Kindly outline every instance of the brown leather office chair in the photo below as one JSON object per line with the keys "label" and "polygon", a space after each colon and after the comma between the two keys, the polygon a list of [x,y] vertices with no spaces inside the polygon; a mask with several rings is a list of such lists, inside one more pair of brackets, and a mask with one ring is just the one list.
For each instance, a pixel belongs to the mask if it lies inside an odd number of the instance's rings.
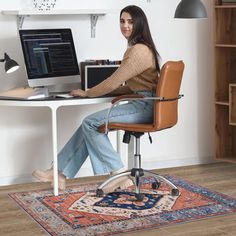
{"label": "brown leather office chair", "polygon": [[[124,172],[111,177],[99,186],[96,193],[98,197],[104,196],[103,188],[112,181],[122,176],[128,175],[132,177],[135,187],[135,193],[136,199],[142,201],[143,197],[140,188],[141,183],[140,178],[143,176],[152,176],[155,180],[152,184],[152,189],[158,189],[162,181],[167,183],[172,188],[171,193],[174,196],[179,195],[179,191],[176,186],[164,177],[150,171],[145,170],[141,168],[140,141],[140,137],[145,133],[154,132],[173,127],[177,123],[178,117],[178,101],[183,95],[179,94],[184,68],[184,63],[181,61],[168,61],[162,66],[156,90],[156,97],[143,97],[139,95],[123,95],[116,98],[112,101],[112,105],[108,112],[107,123],[99,127],[100,132],[108,132],[108,130],[121,130],[125,131],[123,142],[129,143],[131,134],[135,137],[134,167],[130,170]],[[109,123],[109,111],[121,101],[135,100],[133,99],[155,99],[153,118],[153,123],[149,124],[113,123]]]}

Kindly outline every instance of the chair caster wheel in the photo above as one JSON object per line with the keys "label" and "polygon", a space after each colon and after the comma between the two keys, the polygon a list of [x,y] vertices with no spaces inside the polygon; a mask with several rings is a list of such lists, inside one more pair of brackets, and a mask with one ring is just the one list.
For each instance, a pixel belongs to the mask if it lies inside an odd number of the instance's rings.
{"label": "chair caster wheel", "polygon": [[177,189],[172,189],[171,194],[173,196],[178,196],[179,194],[179,190]]}
{"label": "chair caster wheel", "polygon": [[156,182],[158,181],[154,182],[153,182],[151,186],[153,190],[154,189],[158,189],[160,186],[160,182]]}
{"label": "chair caster wheel", "polygon": [[96,197],[103,197],[104,195],[104,191],[101,189],[97,189],[96,192]]}
{"label": "chair caster wheel", "polygon": [[144,197],[144,195],[143,194],[139,194],[135,193],[136,200],[139,201],[143,201]]}

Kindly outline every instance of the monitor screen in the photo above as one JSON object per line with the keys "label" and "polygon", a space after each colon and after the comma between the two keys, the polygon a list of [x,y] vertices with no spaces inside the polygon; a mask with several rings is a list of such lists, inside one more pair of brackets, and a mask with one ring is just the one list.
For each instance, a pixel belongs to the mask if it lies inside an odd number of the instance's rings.
{"label": "monitor screen", "polygon": [[40,86],[55,85],[62,83],[73,83],[80,82],[79,70],[74,44],[71,29],[66,28],[62,29],[24,29],[19,31],[20,38],[22,47],[28,80],[29,86],[34,87]]}

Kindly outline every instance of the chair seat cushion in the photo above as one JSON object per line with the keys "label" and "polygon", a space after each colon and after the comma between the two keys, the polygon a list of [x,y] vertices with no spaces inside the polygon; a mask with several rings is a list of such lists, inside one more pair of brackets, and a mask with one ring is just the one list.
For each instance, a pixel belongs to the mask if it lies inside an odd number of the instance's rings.
{"label": "chair seat cushion", "polygon": [[[154,124],[139,124],[121,123],[109,123],[108,128],[109,131],[114,130],[132,131],[135,132],[151,132],[156,131],[156,130],[153,125]],[[104,133],[105,133],[105,124],[99,127],[99,132]]]}

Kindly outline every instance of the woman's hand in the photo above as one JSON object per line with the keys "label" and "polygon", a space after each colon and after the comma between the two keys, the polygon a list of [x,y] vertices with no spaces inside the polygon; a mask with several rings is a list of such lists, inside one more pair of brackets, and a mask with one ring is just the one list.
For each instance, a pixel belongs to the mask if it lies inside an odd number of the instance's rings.
{"label": "woman's hand", "polygon": [[73,90],[70,92],[70,96],[71,95],[75,97],[77,96],[82,97],[86,97],[87,96],[86,91],[79,89],[75,89],[77,90]]}

